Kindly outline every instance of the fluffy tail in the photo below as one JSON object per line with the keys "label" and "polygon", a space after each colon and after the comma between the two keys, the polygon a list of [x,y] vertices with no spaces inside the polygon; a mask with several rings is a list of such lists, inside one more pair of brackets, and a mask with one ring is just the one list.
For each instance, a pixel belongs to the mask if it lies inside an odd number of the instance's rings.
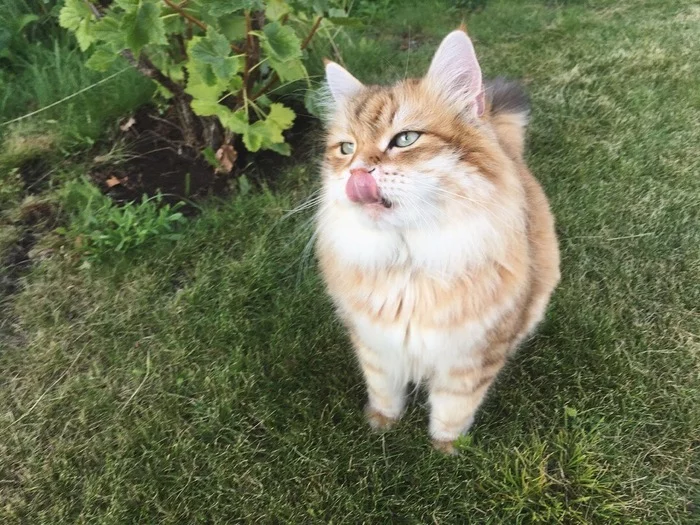
{"label": "fluffy tail", "polygon": [[525,136],[525,129],[528,122],[529,108],[529,100],[523,88],[517,83],[508,81],[502,78],[497,78],[485,84],[485,94],[491,122],[496,132],[499,142],[509,156],[515,160],[523,159]]}

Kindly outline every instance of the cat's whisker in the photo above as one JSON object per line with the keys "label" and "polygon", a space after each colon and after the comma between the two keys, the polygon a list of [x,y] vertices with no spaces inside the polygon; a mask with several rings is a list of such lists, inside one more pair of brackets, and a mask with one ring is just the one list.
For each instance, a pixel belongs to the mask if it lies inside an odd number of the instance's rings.
{"label": "cat's whisker", "polygon": [[296,214],[311,208],[313,208],[323,201],[322,188],[319,188],[310,194],[308,198],[299,205],[291,210],[287,210],[285,214],[280,220],[283,221]]}
{"label": "cat's whisker", "polygon": [[[466,196],[457,194],[441,188],[424,188],[430,193],[442,195],[450,201],[459,205],[468,206],[472,205],[476,207],[481,211],[485,212],[490,215],[493,219],[501,224],[505,225],[510,224],[503,218],[509,215],[510,210],[492,202],[488,203],[472,199]],[[500,217],[495,211],[504,212]],[[496,210],[494,211],[492,208],[496,208]]]}
{"label": "cat's whisker", "polygon": [[[423,218],[427,230],[437,225],[437,218],[440,214],[440,209],[435,205],[419,195],[414,195],[413,198],[418,200],[418,204],[413,205],[415,211]],[[433,220],[431,222],[423,215],[423,211],[420,206],[426,206],[426,205],[431,207],[437,213],[427,215]]]}
{"label": "cat's whisker", "polygon": [[307,242],[303,250],[302,249],[301,261],[297,275],[297,287],[301,283],[305,272],[309,265],[309,261],[310,261],[312,257],[313,249],[318,233],[317,231],[314,231]]}

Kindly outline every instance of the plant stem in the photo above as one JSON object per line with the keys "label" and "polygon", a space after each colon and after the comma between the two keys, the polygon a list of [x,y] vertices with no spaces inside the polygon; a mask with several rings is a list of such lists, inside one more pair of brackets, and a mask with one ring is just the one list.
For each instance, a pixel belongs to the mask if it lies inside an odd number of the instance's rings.
{"label": "plant stem", "polygon": [[[137,60],[131,50],[125,48],[120,54],[136,69],[145,76],[155,81],[174,94],[174,105],[179,117],[182,133],[186,143],[193,147],[197,145],[196,126],[196,122],[197,118],[192,111],[190,105],[191,97],[185,93],[183,86],[174,81],[157,68],[149,58],[142,52]],[[102,13],[88,0],[84,0],[98,20],[102,18]],[[170,0],[164,0],[167,4]]]}
{"label": "plant stem", "polygon": [[323,16],[318,16],[313,25],[309,33],[302,43],[301,48],[303,50],[306,48],[317,31],[323,19]]}
{"label": "plant stem", "polygon": [[247,97],[248,82],[249,78],[250,58],[250,51],[252,46],[251,25],[250,11],[245,11],[246,37],[245,48],[244,50],[245,54],[243,78],[242,89],[242,97],[244,101]]}
{"label": "plant stem", "polygon": [[166,5],[167,5],[177,12],[178,14],[205,31],[207,30],[207,26],[202,22],[185,11],[182,7],[175,4],[170,0],[163,0]]}
{"label": "plant stem", "polygon": [[93,3],[88,0],[84,0],[84,2],[90,9],[95,17],[99,20],[102,16],[100,12],[97,7],[92,4]]}

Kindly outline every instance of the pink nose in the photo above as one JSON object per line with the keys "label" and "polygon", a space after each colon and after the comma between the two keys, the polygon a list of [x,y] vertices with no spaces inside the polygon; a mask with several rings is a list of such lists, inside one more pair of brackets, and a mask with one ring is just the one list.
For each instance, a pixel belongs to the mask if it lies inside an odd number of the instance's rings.
{"label": "pink nose", "polygon": [[352,202],[365,203],[377,203],[381,201],[376,181],[370,172],[364,168],[355,168],[350,170],[351,175],[346,184],[346,193],[348,197]]}

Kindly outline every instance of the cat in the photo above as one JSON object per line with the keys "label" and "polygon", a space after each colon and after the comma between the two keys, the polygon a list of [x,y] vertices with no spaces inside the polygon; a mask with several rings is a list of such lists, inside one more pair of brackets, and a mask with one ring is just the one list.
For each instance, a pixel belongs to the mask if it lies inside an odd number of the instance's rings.
{"label": "cat", "polygon": [[425,78],[403,80],[392,86],[364,85],[337,63],[326,61],[326,79],[332,101],[322,173],[322,198],[316,217],[316,250],[322,277],[349,335],[366,382],[368,397],[366,415],[372,429],[389,429],[402,415],[409,382],[427,385],[430,411],[429,433],[436,449],[455,454],[455,440],[467,431],[491,384],[509,357],[540,322],[560,277],[558,245],[551,211],[543,189],[527,169],[524,159],[524,138],[528,115],[527,98],[518,85],[499,80],[485,86],[472,42],[462,28],[447,34],[435,54]]}

